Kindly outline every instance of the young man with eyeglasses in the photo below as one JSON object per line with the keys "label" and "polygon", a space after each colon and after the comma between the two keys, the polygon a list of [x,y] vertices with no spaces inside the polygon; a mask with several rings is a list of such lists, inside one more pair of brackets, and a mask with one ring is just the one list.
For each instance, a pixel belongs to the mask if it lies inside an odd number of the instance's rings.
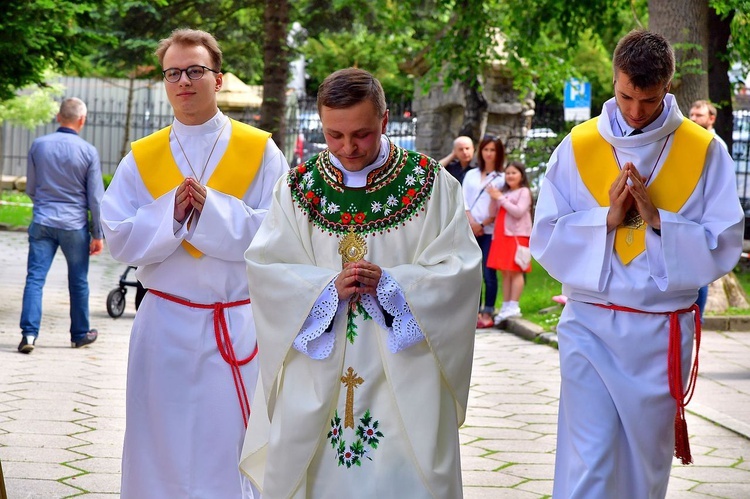
{"label": "young man with eyeglasses", "polygon": [[121,161],[102,204],[102,224],[110,251],[118,261],[138,267],[137,277],[149,291],[141,303],[132,328],[129,357],[121,498],[219,497],[224,498],[253,498],[253,488],[237,467],[258,373],[257,346],[243,256],[270,206],[273,185],[289,167],[270,134],[228,118],[218,109],[216,96],[222,85],[222,54],[214,37],[204,31],[181,29],[159,43],[156,54],[163,69],[165,91],[176,116],[172,125],[133,143],[131,152]]}
{"label": "young man with eyeglasses", "polygon": [[575,127],[552,154],[538,201],[530,245],[533,256],[562,286],[568,299],[557,329],[560,355],[561,389],[553,498],[663,498],[666,494],[673,453],[685,464],[691,462],[685,411],[698,370],[691,360],[694,333],[699,338],[700,328],[695,300],[699,288],[731,270],[741,254],[744,216],[737,199],[732,159],[711,134],[682,115],[670,90],[674,69],[674,52],[664,36],[636,29],[618,42],[613,58],[614,98],[605,103],[600,116]]}

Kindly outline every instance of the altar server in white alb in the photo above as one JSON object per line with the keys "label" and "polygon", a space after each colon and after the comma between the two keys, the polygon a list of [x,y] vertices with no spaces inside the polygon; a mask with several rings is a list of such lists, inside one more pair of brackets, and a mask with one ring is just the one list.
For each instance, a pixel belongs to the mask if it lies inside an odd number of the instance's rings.
{"label": "altar server in white alb", "polygon": [[102,204],[103,229],[111,254],[121,263],[138,266],[136,276],[148,290],[134,321],[130,340],[121,498],[253,498],[252,486],[237,468],[258,372],[257,347],[243,256],[271,204],[273,185],[289,167],[268,133],[230,119],[218,110],[216,94],[222,87],[222,54],[214,38],[206,32],[184,29],[161,41],[156,53],[163,69],[165,90],[176,115],[171,125],[132,144],[132,151],[121,161]]}
{"label": "altar server in white alb", "polygon": [[657,34],[637,29],[620,40],[613,56],[614,98],[606,102],[599,117],[576,126],[553,153],[539,197],[530,245],[533,256],[562,286],[568,300],[557,327],[562,377],[553,498],[664,498],[666,493],[673,453],[685,463],[691,462],[684,406],[696,381],[691,356],[694,334],[700,332],[695,301],[699,288],[732,270],[740,255],[743,233],[743,214],[737,198],[732,160],[713,135],[684,117],[669,91],[674,72],[674,54],[669,42]]}
{"label": "altar server in white alb", "polygon": [[380,82],[366,71],[349,67],[329,75],[318,89],[318,106],[328,149],[289,172],[277,185],[269,214],[246,254],[260,350],[262,388],[258,391],[243,451],[242,469],[261,487],[264,499],[369,497],[422,499],[462,497],[458,429],[465,417],[473,353],[477,309],[481,284],[481,253],[466,218],[460,184],[433,159],[393,145],[384,134],[389,115]]}

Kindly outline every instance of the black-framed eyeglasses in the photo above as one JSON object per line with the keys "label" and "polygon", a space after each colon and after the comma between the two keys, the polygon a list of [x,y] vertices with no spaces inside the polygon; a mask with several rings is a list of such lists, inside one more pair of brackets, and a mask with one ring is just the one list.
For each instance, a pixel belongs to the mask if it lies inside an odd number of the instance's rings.
{"label": "black-framed eyeglasses", "polygon": [[162,71],[163,76],[166,81],[172,83],[178,82],[181,78],[183,71],[190,80],[200,80],[204,75],[206,70],[210,71],[217,74],[221,71],[216,71],[205,66],[199,65],[193,65],[184,69],[178,68],[168,68]]}

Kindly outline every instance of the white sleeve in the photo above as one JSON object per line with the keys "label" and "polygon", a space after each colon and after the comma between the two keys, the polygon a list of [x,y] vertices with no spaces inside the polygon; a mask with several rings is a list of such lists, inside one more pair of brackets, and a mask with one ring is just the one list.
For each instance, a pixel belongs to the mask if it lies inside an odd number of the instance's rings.
{"label": "white sleeve", "polygon": [[[409,307],[399,285],[387,272],[384,271],[376,291],[377,297],[367,294],[361,296],[362,305],[375,322],[388,333],[387,344],[391,353],[397,353],[424,340],[424,336]],[[293,343],[295,349],[313,359],[319,360],[327,358],[331,353],[336,339],[330,328],[336,316],[347,313],[348,301],[339,300],[333,279],[317,299]]]}
{"label": "white sleeve", "polygon": [[[365,308],[379,326],[388,332],[387,346],[392,353],[397,353],[424,340],[424,336],[404,296],[403,291],[399,285],[391,275],[384,271],[376,289],[377,301],[370,295],[363,295],[363,304]],[[390,316],[387,321],[384,312]]]}

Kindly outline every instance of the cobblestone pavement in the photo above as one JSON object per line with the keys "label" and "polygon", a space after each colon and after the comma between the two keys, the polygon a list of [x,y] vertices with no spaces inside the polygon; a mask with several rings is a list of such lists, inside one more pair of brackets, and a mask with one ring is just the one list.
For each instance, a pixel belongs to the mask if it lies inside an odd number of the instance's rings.
{"label": "cobblestone pavement", "polygon": [[[134,288],[129,288],[125,313],[115,320],[106,313],[106,295],[116,286],[125,267],[113,261],[107,252],[91,259],[91,325],[101,333],[96,343],[84,349],[69,348],[66,267],[61,254],[56,258],[45,286],[43,323],[36,350],[28,356],[15,351],[20,338],[18,324],[25,273],[26,235],[21,232],[0,232],[0,455],[9,499],[83,497],[87,499],[116,497],[119,492],[119,475],[124,425],[125,378],[129,332],[134,315]],[[465,498],[544,498],[551,495],[559,382],[558,352],[550,346],[534,343],[503,330],[478,331],[467,422],[461,430]],[[689,466],[674,465],[668,498],[717,498],[744,499],[750,497],[750,333],[725,333],[706,331],[702,343],[701,374],[688,422],[695,465]]]}

